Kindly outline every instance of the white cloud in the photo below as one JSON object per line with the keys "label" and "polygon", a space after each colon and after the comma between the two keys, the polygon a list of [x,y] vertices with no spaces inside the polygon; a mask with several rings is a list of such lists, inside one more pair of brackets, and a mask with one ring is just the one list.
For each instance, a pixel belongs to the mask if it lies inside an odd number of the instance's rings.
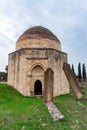
{"label": "white cloud", "polygon": [[[41,25],[46,27],[51,30],[54,34],[58,36],[58,37],[62,43],[62,46],[63,50],[68,52],[69,54],[69,59],[74,62],[74,58],[76,53],[76,47],[80,54],[80,49],[78,50],[78,43],[81,44],[83,44],[84,43],[86,47],[87,40],[86,38],[87,28],[86,30],[87,22],[87,9],[86,4],[87,6],[87,1],[85,0],[81,1],[77,0],[60,0],[36,0],[38,1],[32,0],[33,1],[29,0],[28,1],[22,0],[0,0],[0,55],[2,63],[1,61],[0,64],[0,71],[3,70],[4,66],[7,65],[7,56],[10,52],[14,51],[15,45],[15,43],[17,39],[25,30],[34,25]],[[85,49],[85,52],[82,54],[81,54],[84,58],[84,54],[87,51]],[[77,61],[79,60],[79,56],[77,56]],[[80,39],[79,37],[80,35]]]}

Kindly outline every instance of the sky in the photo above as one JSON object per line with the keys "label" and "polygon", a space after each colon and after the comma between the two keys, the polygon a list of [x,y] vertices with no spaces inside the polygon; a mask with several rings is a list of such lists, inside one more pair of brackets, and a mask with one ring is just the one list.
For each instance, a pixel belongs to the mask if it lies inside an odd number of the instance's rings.
{"label": "sky", "polygon": [[83,65],[84,62],[87,67],[87,54],[86,56],[87,50],[87,0],[0,0],[0,71],[5,71],[6,64],[7,66],[8,64],[8,54],[16,50],[15,49],[16,42],[20,35],[27,29],[34,26],[42,26],[47,28],[55,34],[60,41],[62,47],[62,51],[67,53],[68,55],[68,63],[72,65],[73,63],[76,70],[77,66],[80,61]]}

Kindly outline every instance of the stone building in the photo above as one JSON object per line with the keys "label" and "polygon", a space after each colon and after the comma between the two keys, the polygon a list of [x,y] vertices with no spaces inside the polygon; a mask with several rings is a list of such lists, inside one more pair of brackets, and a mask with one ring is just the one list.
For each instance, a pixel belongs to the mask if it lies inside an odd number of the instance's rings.
{"label": "stone building", "polygon": [[19,38],[16,43],[16,51],[9,54],[8,74],[8,84],[12,86],[22,94],[22,95],[27,96],[31,96],[40,95],[44,96],[45,90],[44,76],[45,72],[48,68],[51,68],[54,73],[53,90],[53,97],[64,94],[69,93],[70,87],[69,89],[69,84],[66,77],[62,67],[64,62],[67,62],[67,54],[61,51],[61,44],[57,37],[49,30],[43,27],[39,26],[35,26],[25,31]]}

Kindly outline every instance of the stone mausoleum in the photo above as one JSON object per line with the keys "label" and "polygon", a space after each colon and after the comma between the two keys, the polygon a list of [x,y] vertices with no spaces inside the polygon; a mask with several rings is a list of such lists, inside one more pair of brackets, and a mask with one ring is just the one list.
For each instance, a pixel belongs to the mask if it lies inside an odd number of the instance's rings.
{"label": "stone mausoleum", "polygon": [[53,85],[53,97],[64,94],[69,93],[69,89],[70,90],[68,81],[63,70],[63,63],[66,62],[67,62],[67,54],[61,51],[61,44],[58,38],[49,30],[41,26],[35,26],[25,31],[18,39],[16,43],[16,51],[9,54],[8,74],[8,84],[12,86],[23,95],[26,96],[35,96],[40,95],[44,96],[46,90],[45,88],[46,86],[44,78],[46,70],[49,68],[51,68],[54,74]]}

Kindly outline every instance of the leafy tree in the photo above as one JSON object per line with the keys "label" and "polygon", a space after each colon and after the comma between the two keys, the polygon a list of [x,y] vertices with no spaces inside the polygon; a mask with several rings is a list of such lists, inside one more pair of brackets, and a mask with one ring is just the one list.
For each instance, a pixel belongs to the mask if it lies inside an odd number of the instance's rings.
{"label": "leafy tree", "polygon": [[6,68],[5,66],[6,73],[8,73],[8,66],[6,64]]}
{"label": "leafy tree", "polygon": [[82,78],[81,69],[81,63],[79,61],[78,68],[78,78],[80,82]]}
{"label": "leafy tree", "polygon": [[6,64],[5,71],[6,71],[5,74],[5,81],[7,81],[8,75],[8,66]]}
{"label": "leafy tree", "polygon": [[82,75],[84,82],[86,79],[86,68],[84,63],[82,66]]}
{"label": "leafy tree", "polygon": [[4,72],[0,72],[0,81],[2,82],[3,81],[7,81],[7,74]]}

